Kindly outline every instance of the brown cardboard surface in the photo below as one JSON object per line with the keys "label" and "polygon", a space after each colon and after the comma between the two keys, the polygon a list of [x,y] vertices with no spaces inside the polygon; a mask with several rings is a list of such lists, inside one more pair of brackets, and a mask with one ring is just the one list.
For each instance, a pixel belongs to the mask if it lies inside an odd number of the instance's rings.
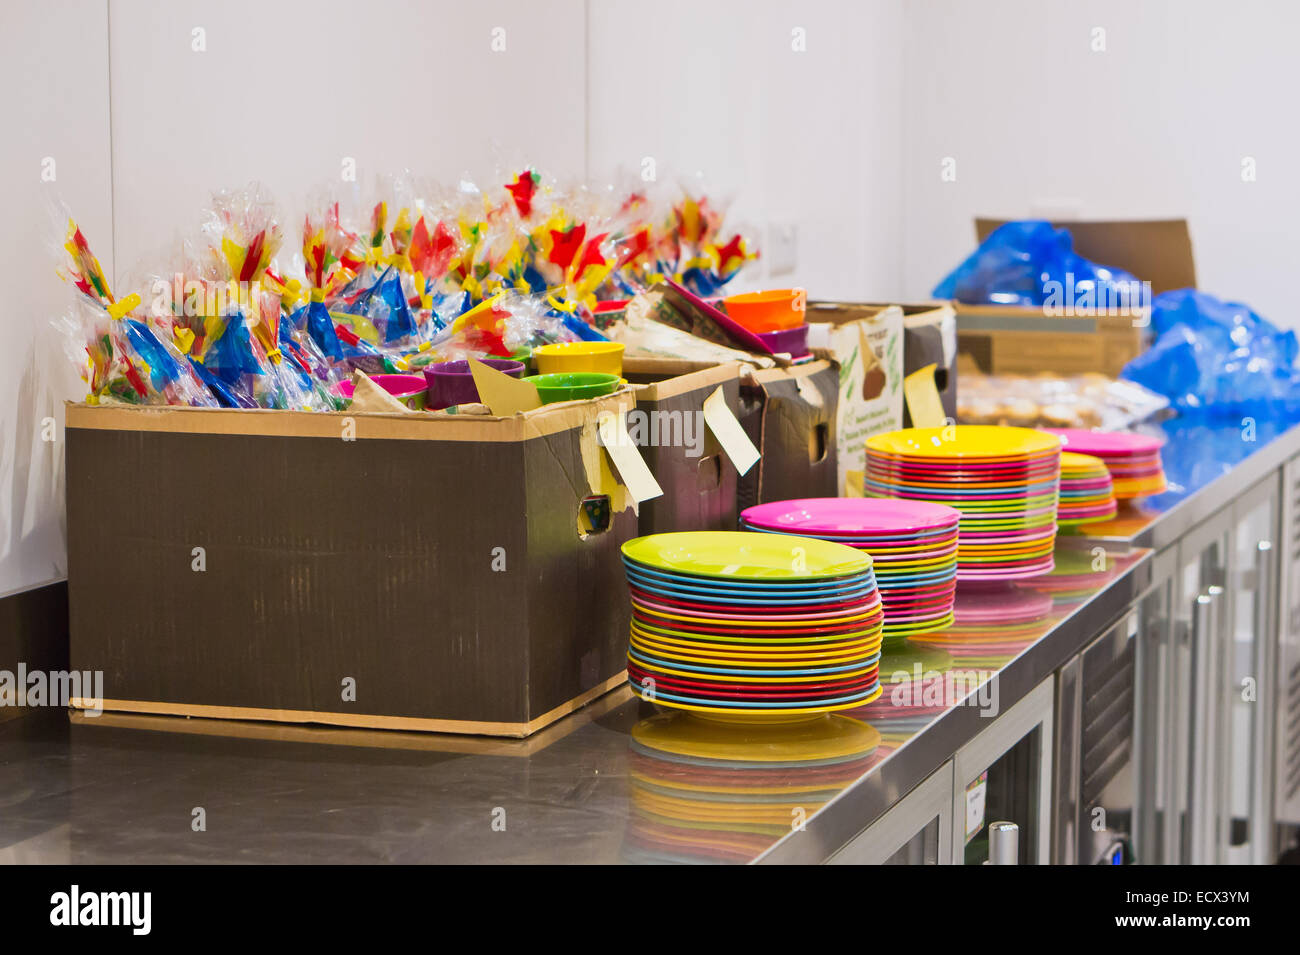
{"label": "brown cardboard surface", "polygon": [[[516,417],[455,420],[457,416],[355,415],[356,441],[339,439],[340,415],[71,406],[68,410],[67,479],[71,656],[75,666],[105,671],[104,696],[133,705],[204,707],[258,714],[291,713],[316,722],[395,720],[421,729],[456,722],[460,732],[525,733],[614,680],[625,666],[628,611],[618,547],[636,534],[636,517],[595,442],[595,415],[632,406],[631,390],[596,401],[550,406]],[[581,537],[576,519],[584,496],[611,493],[609,529]],[[342,700],[342,680],[355,680],[356,702]],[[203,570],[194,570],[195,547],[203,548]]]}
{"label": "brown cardboard surface", "polygon": [[448,414],[438,412],[390,414],[335,412],[305,412],[258,409],[199,408],[175,406],[88,405],[81,403],[65,402],[67,428],[126,431],[297,437],[341,438],[349,427],[356,440],[372,439],[513,442],[573,428],[602,410],[628,410],[635,404],[630,389],[624,388],[615,394],[597,399],[557,403],[508,417]]}
{"label": "brown cardboard surface", "polygon": [[[1042,372],[1063,374],[1102,373],[1115,378],[1127,362],[1142,352],[1146,331],[1139,320],[1129,316],[1106,316],[1084,317],[1045,316],[1040,310],[1007,306],[967,305],[956,303],[959,352],[968,356],[981,371],[990,374],[1036,374]],[[1006,328],[988,327],[1006,323]]]}
{"label": "brown cardboard surface", "polygon": [[[643,456],[664,491],[664,495],[640,505],[640,534],[695,530],[734,530],[737,520],[736,490],[738,478],[737,470],[712,433],[704,429],[702,454],[695,458],[683,447],[653,445],[641,448]],[[624,360],[624,376],[635,385],[638,410],[668,415],[703,415],[703,403],[721,386],[727,407],[736,415],[740,409],[740,375],[743,366],[737,363],[718,364],[633,358]]]}
{"label": "brown cardboard surface", "polygon": [[742,510],[755,504],[794,498],[839,496],[835,433],[838,396],[838,366],[824,359],[801,365],[753,372],[742,382],[740,421],[762,454],[760,461],[737,485],[738,508]]}
{"label": "brown cardboard surface", "polygon": [[[1153,294],[1196,286],[1194,258],[1187,219],[1165,220],[1097,221],[1056,221],[1053,226],[1068,228],[1073,236],[1075,251],[1088,260],[1128,271],[1140,280],[1150,282]],[[979,217],[975,221],[977,240],[982,243],[992,231],[1009,220]]]}
{"label": "brown cardboard surface", "polygon": [[632,358],[624,360],[623,376],[636,387],[637,401],[656,401],[737,379],[741,374],[743,366],[739,363],[725,363],[695,362],[684,360]]}

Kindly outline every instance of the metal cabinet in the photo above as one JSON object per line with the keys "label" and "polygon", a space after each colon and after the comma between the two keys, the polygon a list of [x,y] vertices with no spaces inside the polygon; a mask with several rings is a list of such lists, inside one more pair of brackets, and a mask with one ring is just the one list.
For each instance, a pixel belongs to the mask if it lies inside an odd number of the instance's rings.
{"label": "metal cabinet", "polygon": [[953,823],[951,812],[953,785],[953,762],[948,761],[881,816],[875,822],[829,860],[829,864],[944,864],[950,859],[952,851]]}
{"label": "metal cabinet", "polygon": [[1278,646],[1274,656],[1274,684],[1275,713],[1273,746],[1275,775],[1273,794],[1275,815],[1278,822],[1300,827],[1300,456],[1292,459],[1282,469],[1281,532],[1274,555],[1281,568],[1278,576],[1279,598],[1275,603],[1280,613]]}
{"label": "metal cabinet", "polygon": [[1052,837],[1052,861],[1056,864],[1129,864],[1139,861],[1134,851],[1136,822],[1138,746],[1134,731],[1137,677],[1138,609],[1134,608],[1058,671],[1055,709],[1057,746],[1054,756],[1054,819]]}
{"label": "metal cabinet", "polygon": [[1280,482],[1277,473],[1242,493],[1216,516],[1202,523],[1156,558],[1153,588],[1140,604],[1136,717],[1138,802],[1134,822],[1135,851],[1139,861],[1166,864],[1215,864],[1271,861],[1273,787],[1271,774],[1275,699],[1276,618],[1278,566],[1273,558],[1280,517]]}
{"label": "metal cabinet", "polygon": [[1175,607],[1178,597],[1179,548],[1175,546],[1157,555],[1153,561],[1153,585],[1139,603],[1135,683],[1134,772],[1136,779],[1136,802],[1132,836],[1134,859],[1142,864],[1160,864],[1178,856],[1172,847],[1181,829],[1184,800],[1174,798],[1172,738],[1175,645],[1182,623],[1175,620]]}
{"label": "metal cabinet", "polygon": [[[1019,863],[1046,864],[1049,860],[1053,714],[1053,678],[1047,679],[1005,712],[991,718],[989,724],[928,778],[893,805],[828,861],[832,864],[958,864],[986,861],[985,839],[989,825],[1004,820],[1019,826]],[[968,831],[971,785],[978,785],[983,808],[976,825]]]}
{"label": "metal cabinet", "polygon": [[[1000,715],[955,754],[952,805],[954,833],[951,861],[955,864],[978,864],[988,860],[987,831],[989,822],[1008,821],[1019,825],[1019,863],[1024,864],[1048,864],[1050,856],[1050,826],[1052,783],[1054,707],[1054,678],[1048,678],[1004,713]],[[972,797],[972,786],[985,786],[984,793],[974,798],[983,800],[982,818],[967,823]]]}
{"label": "metal cabinet", "polygon": [[1218,658],[1221,681],[1218,692],[1220,730],[1216,763],[1220,767],[1214,828],[1217,835],[1215,861],[1226,864],[1266,864],[1273,861],[1273,736],[1276,708],[1276,668],[1278,621],[1278,564],[1276,556],[1281,507],[1279,477],[1277,473],[1246,491],[1234,501],[1230,585],[1221,653]]}

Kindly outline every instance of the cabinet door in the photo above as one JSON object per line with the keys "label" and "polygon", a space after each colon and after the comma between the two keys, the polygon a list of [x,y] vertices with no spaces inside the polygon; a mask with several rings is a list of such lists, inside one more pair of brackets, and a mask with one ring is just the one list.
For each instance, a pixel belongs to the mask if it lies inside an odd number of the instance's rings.
{"label": "cabinet door", "polygon": [[1280,477],[1277,473],[1243,493],[1233,504],[1234,519],[1229,600],[1221,659],[1219,763],[1218,862],[1234,864],[1266,864],[1272,858],[1272,732],[1276,705],[1274,693],[1278,592],[1276,550],[1280,516]]}
{"label": "cabinet door", "polygon": [[1135,860],[1142,864],[1161,864],[1177,861],[1179,850],[1177,835],[1183,807],[1173,794],[1175,754],[1172,746],[1177,638],[1182,623],[1178,618],[1177,606],[1180,590],[1179,548],[1175,545],[1154,557],[1152,587],[1139,603],[1134,746],[1134,770],[1136,778],[1136,800],[1133,834]]}
{"label": "cabinet door", "polygon": [[954,767],[952,863],[957,864],[981,864],[988,861],[989,826],[998,821],[1014,822],[1019,828],[1019,863],[1024,864],[1048,864],[1049,858],[1055,676],[1045,680],[1025,697],[1001,715],[955,754]]}
{"label": "cabinet door", "polygon": [[1279,581],[1281,593],[1276,603],[1281,611],[1278,646],[1275,655],[1275,675],[1274,694],[1276,714],[1274,726],[1274,764],[1275,777],[1273,810],[1277,821],[1290,825],[1300,825],[1300,456],[1289,461],[1283,469],[1282,526],[1281,545],[1273,550],[1281,565]]}
{"label": "cabinet door", "polygon": [[1229,580],[1232,551],[1233,514],[1229,511],[1200,525],[1179,542],[1178,595],[1176,599],[1167,741],[1171,747],[1168,817],[1165,822],[1166,863],[1211,864],[1216,861],[1221,842],[1219,809],[1224,755],[1220,744],[1224,718],[1222,700],[1224,646],[1231,618]]}
{"label": "cabinet door", "polygon": [[950,860],[953,826],[951,814],[953,783],[953,763],[951,759],[895,804],[857,837],[832,857],[827,864],[901,864],[906,865],[931,864],[945,864]]}

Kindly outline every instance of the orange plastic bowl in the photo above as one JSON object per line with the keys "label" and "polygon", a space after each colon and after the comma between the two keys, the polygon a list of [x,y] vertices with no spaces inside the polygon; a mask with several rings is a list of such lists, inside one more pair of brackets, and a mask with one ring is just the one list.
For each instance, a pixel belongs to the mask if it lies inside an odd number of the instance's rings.
{"label": "orange plastic bowl", "polygon": [[741,294],[725,298],[723,302],[727,315],[752,332],[761,333],[786,330],[798,327],[805,323],[805,311],[804,296],[794,289],[783,289]]}

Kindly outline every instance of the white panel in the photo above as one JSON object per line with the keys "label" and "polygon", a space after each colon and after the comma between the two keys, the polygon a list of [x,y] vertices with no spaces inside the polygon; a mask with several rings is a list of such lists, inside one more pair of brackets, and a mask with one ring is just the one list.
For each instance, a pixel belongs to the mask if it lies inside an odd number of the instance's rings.
{"label": "white panel", "polygon": [[[1200,288],[1226,298],[1244,300],[1281,325],[1300,325],[1294,306],[1293,265],[1300,253],[1300,237],[1287,224],[1300,207],[1300,181],[1291,170],[1300,142],[1300,130],[1279,108],[1300,79],[1293,38],[1300,27],[1300,5],[1262,0],[1223,3],[1212,0],[1090,0],[1089,4],[1025,0],[933,0],[907,6],[904,97],[906,204],[906,285],[909,296],[925,294],[975,246],[973,216],[1024,217],[1039,209],[1067,209],[1089,219],[1186,217],[1190,220]],[[940,163],[945,156],[957,159],[957,182],[941,182]],[[1258,181],[1242,182],[1242,161],[1247,156],[1256,160]],[[1092,52],[1096,28],[1104,29],[1105,52]]]}
{"label": "white panel", "polygon": [[[463,175],[490,176],[498,164],[535,163],[555,175],[579,178],[584,174],[583,84],[584,14],[582,0],[536,3],[519,0],[489,3],[322,0],[203,2],[199,0],[113,0],[111,4],[115,191],[119,264],[133,274],[196,222],[212,191],[258,180],[272,188],[296,242],[304,201],[320,187],[341,183],[344,156],[356,160],[358,182],[368,192],[378,174],[412,172],[453,182]],[[495,28],[504,30],[505,50],[491,49]],[[200,37],[206,50],[193,49]]]}
{"label": "white panel", "polygon": [[[593,179],[607,179],[619,169],[638,174],[643,157],[654,157],[659,175],[683,177],[702,173],[714,196],[735,197],[727,219],[755,230],[760,242],[766,228],[793,223],[798,237],[795,272],[765,280],[763,270],[750,270],[735,286],[802,285],[816,298],[885,299],[901,292],[901,216],[900,111],[902,3],[896,1],[793,4],[772,0],[664,1],[649,6],[637,0],[599,0],[590,4],[589,157]],[[795,29],[802,29],[806,50],[795,50]]]}
{"label": "white panel", "polygon": [[[54,274],[63,225],[47,214],[46,202],[60,197],[72,207],[106,270],[112,267],[110,184],[107,12],[106,0],[56,0],[40,3],[6,3],[0,23],[0,84],[7,92],[0,100],[0,209],[4,209],[5,227],[0,234],[0,416],[0,595],[62,578],[66,571],[63,501],[62,401],[81,397],[83,389],[49,323],[64,311],[72,293]],[[42,423],[48,416],[57,419],[56,442],[43,441]],[[51,159],[54,181],[42,181],[42,170]]]}

